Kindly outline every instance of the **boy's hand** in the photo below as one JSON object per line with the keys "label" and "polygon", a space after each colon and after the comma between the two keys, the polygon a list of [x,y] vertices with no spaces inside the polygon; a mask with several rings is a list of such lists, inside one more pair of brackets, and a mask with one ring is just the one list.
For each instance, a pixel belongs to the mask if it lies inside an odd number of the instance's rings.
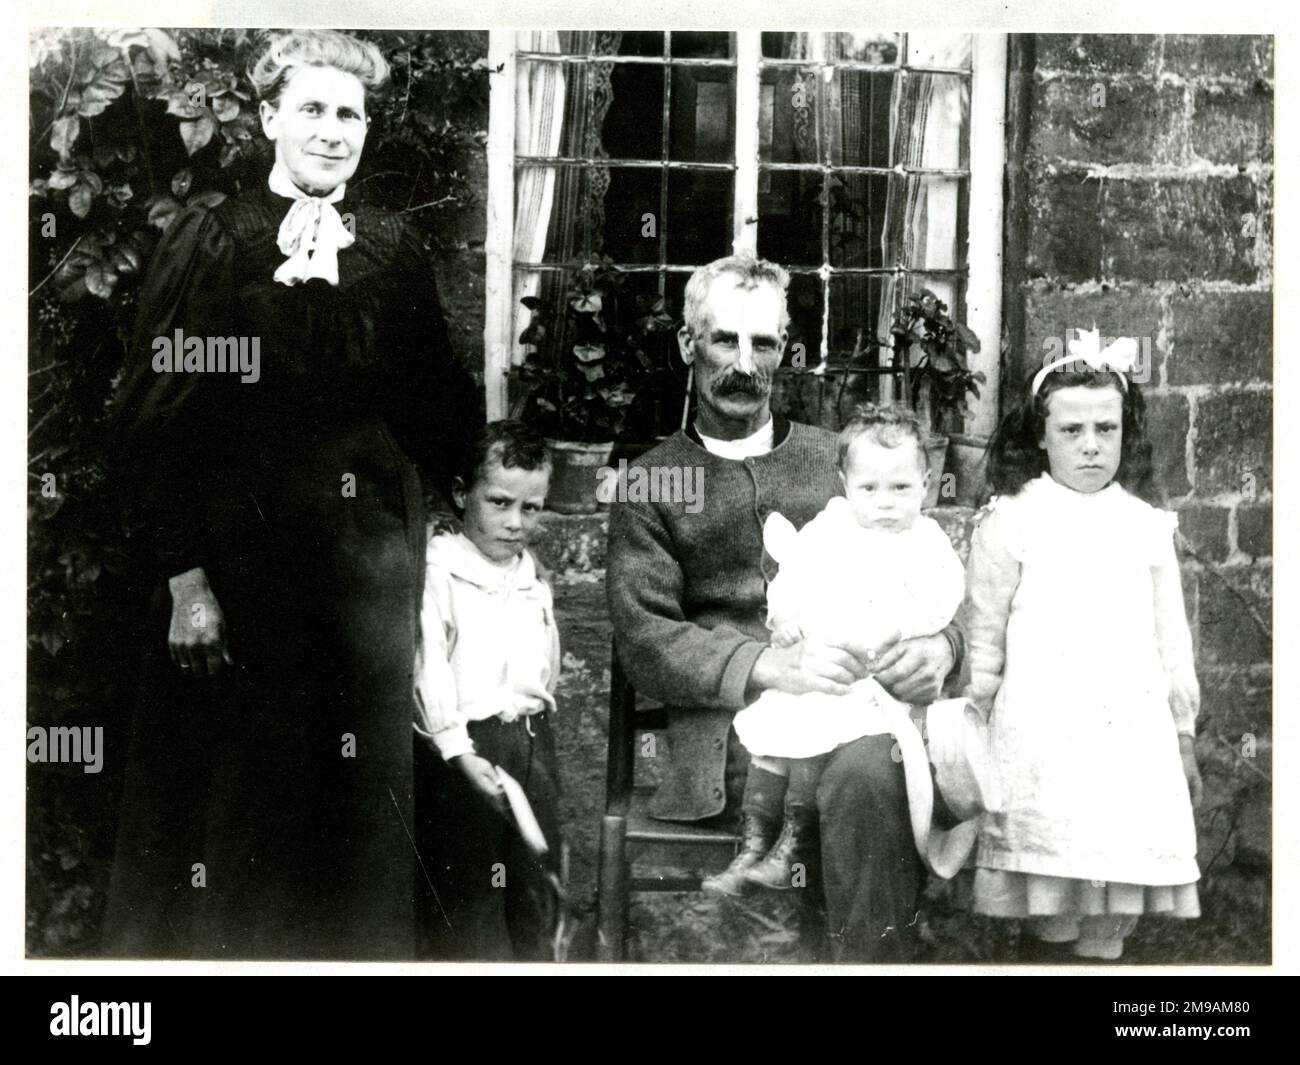
{"label": "boy's hand", "polygon": [[1191,802],[1194,808],[1199,808],[1203,798],[1203,783],[1196,760],[1193,736],[1179,735],[1179,752]]}
{"label": "boy's hand", "polygon": [[488,760],[472,753],[457,756],[452,761],[465,775],[473,788],[495,803],[499,803],[504,794],[498,779],[496,767]]}

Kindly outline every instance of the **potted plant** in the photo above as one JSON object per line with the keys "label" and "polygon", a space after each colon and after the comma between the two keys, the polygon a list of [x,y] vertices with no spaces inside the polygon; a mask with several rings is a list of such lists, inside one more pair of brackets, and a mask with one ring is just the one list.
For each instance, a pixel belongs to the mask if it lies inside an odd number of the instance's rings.
{"label": "potted plant", "polygon": [[[966,417],[972,413],[967,402],[968,395],[980,396],[979,385],[985,382],[985,374],[968,368],[967,353],[980,351],[980,341],[969,328],[949,317],[947,305],[927,288],[910,294],[904,307],[896,312],[891,327],[894,351],[910,377],[910,403],[931,432],[929,450],[933,475],[925,505],[937,505],[943,479],[950,434],[959,435]],[[968,472],[967,454],[962,455],[961,472]],[[913,359],[913,346],[920,349],[920,359]],[[968,494],[959,483],[959,493]],[[973,479],[968,476],[960,479],[968,482]]]}
{"label": "potted plant", "polygon": [[596,511],[597,471],[609,465],[614,445],[631,440],[652,441],[662,419],[658,413],[674,392],[671,351],[674,322],[661,295],[640,293],[630,297],[626,292],[626,276],[604,262],[585,265],[560,297],[551,301],[529,296],[521,301],[533,314],[519,341],[532,348],[514,376],[523,387],[510,413],[531,423],[546,437],[554,466],[548,507],[562,513],[588,513]]}

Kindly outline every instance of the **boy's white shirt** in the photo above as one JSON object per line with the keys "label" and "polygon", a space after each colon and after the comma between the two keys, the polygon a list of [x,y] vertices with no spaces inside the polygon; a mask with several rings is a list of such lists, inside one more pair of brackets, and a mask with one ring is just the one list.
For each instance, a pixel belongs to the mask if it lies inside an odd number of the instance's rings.
{"label": "boy's white shirt", "polygon": [[416,664],[416,731],[431,738],[446,760],[475,751],[467,730],[468,722],[499,716],[508,721],[544,710],[555,710],[554,691],[560,673],[560,652],[551,591],[538,576],[534,562],[528,551],[505,563],[492,561],[461,533],[435,536],[427,546],[425,585],[421,610],[421,645]]}

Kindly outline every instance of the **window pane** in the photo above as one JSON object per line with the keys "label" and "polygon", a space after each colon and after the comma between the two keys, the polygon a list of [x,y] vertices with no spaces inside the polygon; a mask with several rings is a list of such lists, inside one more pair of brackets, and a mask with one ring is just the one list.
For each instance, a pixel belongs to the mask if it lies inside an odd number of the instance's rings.
{"label": "window pane", "polygon": [[759,218],[757,240],[758,255],[789,266],[820,266],[823,260],[822,238],[823,212],[821,197],[824,180],[819,172],[760,171]]}
{"label": "window pane", "polygon": [[830,239],[830,262],[833,267],[879,268],[885,265],[881,243],[885,207],[890,176],[847,173],[834,173],[829,177],[831,190]]}
{"label": "window pane", "polygon": [[[882,329],[879,317],[883,282],[880,277],[868,275],[836,275],[830,279],[829,357],[832,364],[852,363],[857,366],[878,366],[881,355],[874,346],[877,342],[888,342],[888,322]],[[890,355],[885,352],[886,363]]]}
{"label": "window pane", "polygon": [[664,51],[664,32],[629,31],[622,32],[617,54],[625,56],[662,56]]}
{"label": "window pane", "polygon": [[828,114],[827,133],[831,165],[888,167],[891,99],[894,74],[851,70],[838,70],[826,91]]}
{"label": "window pane", "polygon": [[612,100],[603,125],[602,138],[605,149],[611,159],[662,159],[664,67],[651,64],[616,64],[611,77]]}
{"label": "window pane", "polygon": [[[583,168],[563,166],[521,165],[515,170],[516,216],[524,221],[516,227],[514,257],[519,262],[565,262],[584,259],[590,249],[599,250],[601,238],[598,228],[592,224],[600,214],[599,207],[603,192]],[[549,203],[547,218],[539,217],[541,209]]]}
{"label": "window pane", "polygon": [[731,58],[734,54],[732,33],[723,32],[685,32],[673,31],[670,40],[673,58]]}
{"label": "window pane", "polygon": [[659,263],[660,193],[663,176],[662,169],[634,168],[609,168],[609,186],[604,198],[604,253],[616,262],[634,264]]}
{"label": "window pane", "polygon": [[795,59],[808,58],[810,45],[809,34],[793,32],[764,32],[761,36],[761,53],[763,58],[782,59]]}
{"label": "window pane", "polygon": [[827,59],[878,64],[895,64],[899,57],[899,34],[873,31],[827,33]]}
{"label": "window pane", "polygon": [[821,97],[821,83],[816,68],[771,68],[763,70],[760,94],[760,161],[766,162],[815,164],[821,162],[819,120],[819,108]]}
{"label": "window pane", "polygon": [[898,179],[892,209],[902,213],[889,217],[889,232],[882,265],[941,270],[960,268],[958,235],[965,228],[965,183],[960,179],[928,176]]}
{"label": "window pane", "polygon": [[734,175],[723,172],[670,171],[668,175],[668,218],[662,221],[667,231],[667,262],[683,265],[705,263],[728,254],[732,243],[733,192]]}
{"label": "window pane", "polygon": [[707,162],[731,162],[734,157],[735,127],[735,70],[719,68],[702,68],[674,66],[672,70],[672,112],[670,126],[669,158],[678,161]]}
{"label": "window pane", "polygon": [[798,365],[797,357],[801,352],[806,368],[816,367],[820,360],[823,308],[823,288],[821,278],[814,274],[792,274],[787,295],[787,306],[790,316],[786,354],[784,360],[787,365]]}
{"label": "window pane", "polygon": [[970,34],[945,31],[927,31],[908,34],[907,63],[914,66],[931,66],[971,68],[972,38]]}

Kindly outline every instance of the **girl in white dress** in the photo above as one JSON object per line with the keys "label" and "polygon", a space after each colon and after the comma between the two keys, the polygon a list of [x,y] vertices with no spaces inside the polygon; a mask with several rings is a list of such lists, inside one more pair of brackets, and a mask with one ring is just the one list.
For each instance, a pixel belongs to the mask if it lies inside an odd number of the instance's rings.
{"label": "girl in white dress", "polygon": [[1193,747],[1199,694],[1173,539],[1177,516],[1156,508],[1143,396],[1127,375],[1137,343],[1124,337],[1102,352],[1096,330],[1070,342],[1069,356],[1048,361],[1031,381],[1025,405],[1005,418],[990,447],[989,474],[996,497],[974,536],[968,570],[968,643],[972,676],[967,696],[989,716],[994,765],[1001,786],[1002,808],[984,818],[978,847],[974,910],[992,916],[1028,919],[1023,960],[1063,960],[1068,955],[1117,960],[1141,913],[1199,917],[1194,805],[1202,790]]}
{"label": "girl in white dress", "polygon": [[[935,635],[950,623],[964,595],[964,570],[943,528],[920,512],[930,474],[922,429],[911,412],[862,405],[839,438],[840,473],[845,489],[799,532],[779,513],[770,513],[764,527],[764,545],[780,568],[767,590],[768,623],[774,646],[787,647],[805,638],[830,645],[850,639],[880,655],[900,640]],[[870,675],[854,683],[846,695],[765,691],[733,720],[737,735],[753,757],[747,795],[765,773],[786,778],[783,821],[779,826],[757,819],[746,805],[745,846],[729,868],[703,884],[709,893],[738,894],[747,883],[781,890],[798,885],[795,878],[816,824],[816,785],[832,751],[863,736],[894,732],[905,745],[915,732],[906,705],[897,701]],[[929,790],[928,766],[918,734],[909,768]],[[930,814],[914,802],[914,832],[924,855]]]}

